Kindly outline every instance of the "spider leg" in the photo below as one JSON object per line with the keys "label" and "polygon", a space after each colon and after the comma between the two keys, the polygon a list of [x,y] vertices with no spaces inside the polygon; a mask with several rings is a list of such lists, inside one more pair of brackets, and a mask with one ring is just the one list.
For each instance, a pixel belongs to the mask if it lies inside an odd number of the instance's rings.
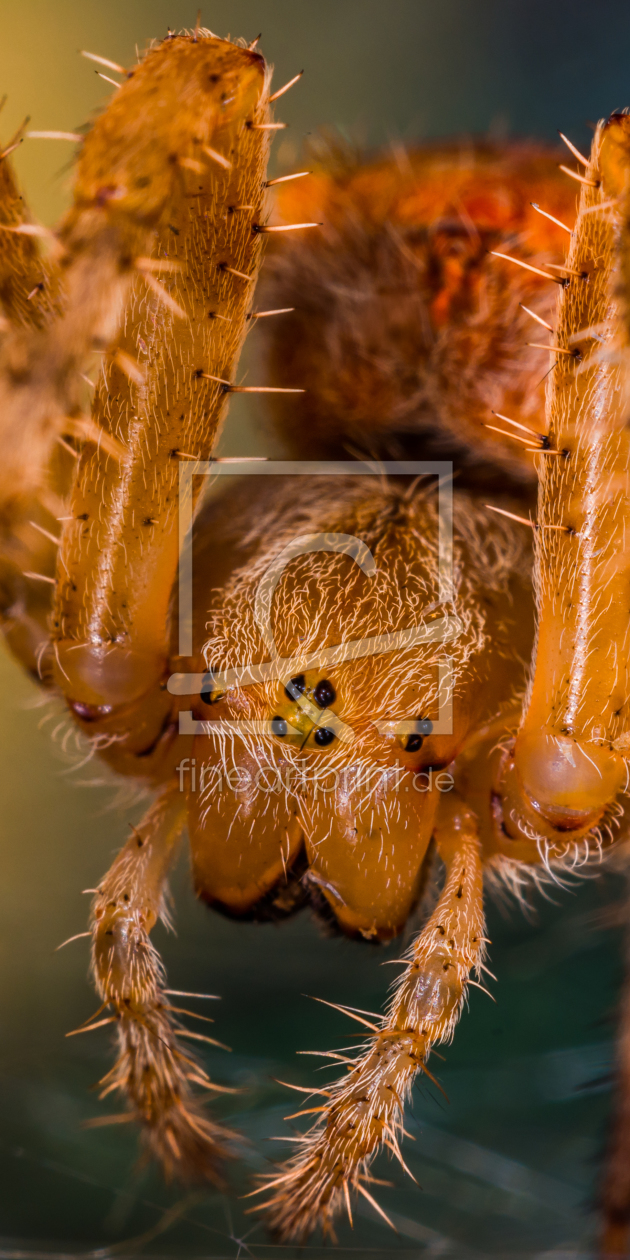
{"label": "spider leg", "polygon": [[[109,348],[95,392],[91,424],[118,444],[122,454],[115,459],[105,444],[85,444],[81,453],[60,552],[53,630],[57,681],[79,721],[90,722],[89,734],[110,736],[115,768],[149,777],[165,737],[170,748],[177,729],[177,705],[165,689],[171,661],[171,601],[179,555],[180,497],[196,504],[204,484],[195,462],[209,460],[224,414],[244,334],[262,250],[262,236],[254,229],[263,215],[264,179],[269,139],[261,121],[268,117],[268,75],[261,56],[213,37],[180,37],[151,51],[108,109],[118,107],[129,89],[127,112],[109,120],[120,143],[134,120],[141,133],[142,164],[136,153],[128,175],[145,179],[150,202],[155,182],[163,186],[164,211],[145,257],[135,257],[135,275],[121,331]],[[226,169],[207,157],[207,148],[231,154]],[[158,764],[154,778],[164,778],[173,768]],[[245,213],[233,212],[242,201],[253,208]],[[149,104],[159,97],[160,110]]]}
{"label": "spider leg", "polygon": [[159,917],[168,923],[165,899],[167,874],[178,847],[184,823],[184,797],[171,786],[163,791],[122,849],[100,885],[93,904],[92,927],[92,967],[98,993],[117,1021],[118,1055],[115,1065],[100,1083],[103,1097],[116,1090],[126,1097],[130,1117],[140,1122],[147,1151],[159,1159],[167,1176],[221,1181],[218,1164],[228,1152],[229,1139],[235,1136],[206,1117],[190,1082],[212,1090],[212,1083],[181,1038],[192,1036],[173,1014],[172,1000],[165,991],[166,979],[163,964],[148,935]]}
{"label": "spider leg", "polygon": [[[74,204],[56,234],[32,224],[8,223],[1,232],[4,249],[4,291],[13,309],[0,346],[0,413],[2,417],[3,459],[0,471],[0,500],[4,514],[18,512],[24,499],[41,489],[56,439],[85,425],[82,402],[85,389],[80,375],[91,352],[104,350],[116,331],[133,276],[133,256],[144,251],[151,238],[151,222],[142,222],[136,212],[112,220],[111,199],[117,195],[113,181],[106,186],[106,173],[112,157],[103,144],[101,122],[84,143],[77,174]],[[52,261],[42,262],[34,248],[27,252],[25,240],[33,246],[34,238],[24,234],[26,228],[47,238],[52,246]],[[63,274],[63,297],[58,292],[59,276]]]}
{"label": "spider leg", "polygon": [[[57,447],[48,474],[47,485],[31,489],[20,502],[0,503],[0,627],[13,654],[32,676],[41,678],[40,661],[49,638],[48,620],[52,598],[57,547],[55,541],[59,528],[56,516],[60,514],[71,465],[74,472],[74,459]],[[28,208],[19,190],[9,156],[0,154],[0,337],[35,336],[59,306],[58,267],[53,257],[41,255],[37,237],[20,231],[28,222]]]}
{"label": "spider leg", "polygon": [[403,1163],[400,1148],[404,1105],[419,1070],[433,1079],[426,1063],[433,1045],[450,1039],[463,1004],[471,970],[478,969],[485,953],[481,858],[475,815],[457,797],[443,798],[435,836],[447,870],[444,888],[434,911],[406,955],[409,964],[397,981],[385,1016],[367,1025],[374,1032],[354,1059],[347,1059],[347,1074],[330,1087],[330,1100],[299,1146],[299,1152],[259,1189],[273,1191],[266,1205],[272,1230],[284,1239],[303,1238],[319,1224],[330,1233],[334,1216],[349,1202],[349,1191],[367,1193],[362,1183],[369,1180],[367,1169],[382,1143]]}
{"label": "spider leg", "polygon": [[[614,115],[596,129],[589,161],[589,177],[582,186],[576,224],[569,247],[567,278],[560,291],[553,345],[565,350],[547,394],[547,426],[559,458],[538,460],[539,486],[534,575],[539,630],[522,720],[516,735],[513,758],[506,758],[498,795],[504,800],[504,824],[509,835],[536,830],[551,854],[563,850],[567,841],[585,843],[627,784],[627,751],[630,741],[626,730],[627,610],[622,603],[628,583],[626,482],[630,448],[627,424],[628,338],[627,293],[628,274],[627,183],[630,160],[630,128],[626,115]],[[612,195],[619,206],[610,216],[605,205]],[[602,328],[601,341],[592,331]]]}
{"label": "spider leg", "polygon": [[49,255],[44,257],[41,253],[35,236],[19,231],[29,220],[28,207],[19,189],[9,156],[0,153],[0,294],[1,312],[6,322],[0,331],[5,330],[7,325],[32,329],[42,327],[46,320],[58,307],[58,264]]}

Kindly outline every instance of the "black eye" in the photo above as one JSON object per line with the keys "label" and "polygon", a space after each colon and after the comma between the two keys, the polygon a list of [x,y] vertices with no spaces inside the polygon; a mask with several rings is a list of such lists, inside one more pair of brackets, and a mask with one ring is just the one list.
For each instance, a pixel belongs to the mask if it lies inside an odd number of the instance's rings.
{"label": "black eye", "polygon": [[271,729],[273,734],[277,736],[285,736],[287,733],[287,722],[282,718],[276,715],[271,721]]}
{"label": "black eye", "polygon": [[318,727],[315,732],[314,737],[314,741],[318,746],[323,747],[330,745],[335,738],[335,734],[332,729],[324,727]]}
{"label": "black eye", "polygon": [[423,739],[432,733],[433,728],[433,724],[430,719],[423,719],[421,718],[416,720],[415,725],[416,729],[414,733],[408,736],[405,743],[405,751],[412,753],[420,750],[423,744]]}
{"label": "black eye", "polygon": [[293,700],[296,698],[294,694],[295,691],[303,693],[305,689],[305,676],[302,674],[291,679],[289,684],[283,688],[288,699]]}
{"label": "black eye", "polygon": [[212,674],[208,674],[203,678],[200,694],[200,698],[203,703],[210,705],[215,703],[224,697],[225,693],[213,689],[214,679]]}
{"label": "black eye", "polygon": [[320,708],[327,708],[336,700],[336,693],[332,684],[326,679],[319,682],[313,693],[315,701]]}

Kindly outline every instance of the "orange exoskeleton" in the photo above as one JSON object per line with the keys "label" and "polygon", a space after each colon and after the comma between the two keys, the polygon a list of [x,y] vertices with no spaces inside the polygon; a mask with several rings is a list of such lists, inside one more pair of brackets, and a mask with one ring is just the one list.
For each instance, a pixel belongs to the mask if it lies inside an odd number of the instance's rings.
{"label": "orange exoskeleton", "polygon": [[[191,1053],[150,932],[164,909],[169,868],[187,827],[198,895],[230,916],[283,917],[305,905],[349,935],[384,941],[400,933],[442,861],[433,909],[407,951],[383,1016],[346,1008],[367,1034],[338,1081],[313,1091],[315,1119],[292,1158],[260,1186],[274,1232],[298,1241],[363,1195],[372,1202],[370,1162],[383,1145],[401,1161],[404,1105],[434,1046],[451,1038],[470,985],[485,968],[484,886],[505,882],[513,892],[601,858],[621,831],[630,742],[628,703],[628,343],[630,122],[618,114],[597,128],[590,157],[561,174],[555,153],[537,144],[441,146],[364,162],[331,152],[308,179],[267,181],[266,162],[273,129],[271,76],[260,53],[197,29],[154,45],[123,77],[121,87],[80,145],[73,206],[42,258],[11,173],[8,151],[0,155],[0,413],[5,455],[0,471],[0,613],[9,648],[34,677],[63,697],[79,728],[114,772],[153,791],[154,801],[96,891],[92,916],[93,974],[102,1004],[91,1026],[116,1025],[119,1053],[102,1092],[119,1091],[168,1176],[216,1179],[235,1136],[205,1117],[197,1090],[221,1090]],[[236,483],[201,502],[230,392],[267,393],[287,458],[266,468],[242,461]],[[630,1221],[630,1127],[620,1122],[611,1146],[604,1255],[624,1247]],[[265,330],[271,385],[240,386],[235,377],[243,336],[251,325]],[[89,415],[85,413],[85,368],[92,353],[103,355]],[[266,235],[274,245],[264,269],[262,310],[253,297]],[[182,522],[194,518],[192,550]]]}

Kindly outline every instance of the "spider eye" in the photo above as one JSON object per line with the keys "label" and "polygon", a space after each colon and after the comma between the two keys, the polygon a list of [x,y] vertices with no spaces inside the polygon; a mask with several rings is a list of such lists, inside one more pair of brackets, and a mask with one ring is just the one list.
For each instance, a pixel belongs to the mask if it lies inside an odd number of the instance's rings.
{"label": "spider eye", "polygon": [[335,733],[332,729],[324,727],[320,727],[316,729],[314,736],[314,740],[317,745],[321,747],[325,747],[331,744],[335,737]]}
{"label": "spider eye", "polygon": [[314,699],[318,706],[323,709],[328,707],[336,700],[336,692],[329,680],[323,679],[318,684],[313,693]]}
{"label": "spider eye", "polygon": [[226,693],[213,689],[213,675],[209,674],[203,679],[200,694],[200,698],[203,703],[210,705],[215,703],[223,698]]}
{"label": "spider eye", "polygon": [[287,735],[287,722],[282,718],[276,715],[271,721],[271,729],[273,734],[281,737]]}
{"label": "spider eye", "polygon": [[406,738],[405,745],[405,751],[411,753],[418,752],[422,747],[425,737],[431,734],[433,729],[433,724],[431,720],[422,718],[415,721],[415,731]]}
{"label": "spider eye", "polygon": [[[291,679],[289,685],[284,687],[284,692],[288,699],[293,700],[295,699],[294,691],[302,693],[305,691],[305,678],[304,674],[301,674]],[[291,687],[294,690],[290,690]]]}

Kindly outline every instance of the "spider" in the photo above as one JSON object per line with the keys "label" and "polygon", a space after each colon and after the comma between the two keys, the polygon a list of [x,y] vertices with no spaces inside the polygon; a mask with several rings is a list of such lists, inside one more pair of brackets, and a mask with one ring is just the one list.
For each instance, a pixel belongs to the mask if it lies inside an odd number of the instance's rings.
{"label": "spider", "polygon": [[[6,644],[39,684],[63,697],[81,733],[112,771],[151,790],[153,801],[95,892],[91,921],[93,978],[102,1004],[85,1028],[115,1025],[119,1052],[101,1093],[120,1092],[166,1176],[217,1180],[234,1136],[202,1111],[203,1091],[221,1091],[188,1048],[186,1027],[149,933],[166,908],[166,879],[186,827],[197,893],[211,906],[233,917],[284,918],[308,903],[330,929],[373,941],[390,940],[433,895],[382,1015],[344,1007],[365,1038],[355,1054],[330,1052],[343,1074],[324,1088],[304,1088],[309,1126],[295,1155],[259,1185],[274,1234],[299,1241],[319,1225],[333,1237],[334,1217],[362,1194],[373,1206],[371,1160],[383,1145],[402,1163],[403,1111],[418,1072],[430,1077],[432,1048],[451,1038],[469,989],[487,970],[483,891],[503,884],[522,899],[528,888],[599,860],[621,834],[630,737],[627,710],[627,336],[629,120],[617,114],[598,126],[588,158],[567,141],[575,165],[558,168],[557,153],[538,144],[441,144],[364,160],[332,147],[311,171],[267,180],[266,167],[278,92],[258,48],[224,41],[200,26],[156,44],[121,77],[121,86],[79,145],[73,205],[55,234],[30,223],[9,164],[19,134],[0,156],[1,609]],[[240,460],[225,490],[215,449],[231,392],[264,392],[287,459],[267,466]],[[613,1135],[604,1200],[604,1255],[624,1249],[630,1218],[628,1128],[621,1123]],[[271,385],[236,383],[243,334],[253,326],[264,336]],[[93,382],[84,369],[95,351],[101,360]],[[258,291],[255,286],[268,237],[270,248]]]}

